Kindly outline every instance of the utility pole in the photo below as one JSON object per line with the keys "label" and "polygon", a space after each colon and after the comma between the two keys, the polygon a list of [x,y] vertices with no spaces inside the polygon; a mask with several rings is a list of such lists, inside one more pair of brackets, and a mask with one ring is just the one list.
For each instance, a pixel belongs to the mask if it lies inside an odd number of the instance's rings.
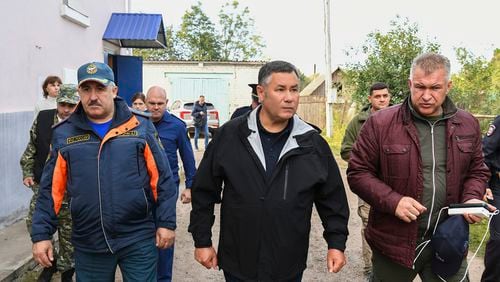
{"label": "utility pole", "polygon": [[332,118],[333,118],[332,111],[332,104],[336,98],[332,96],[332,84],[331,61],[331,47],[330,24],[330,0],[324,0],[324,21],[325,43],[325,59],[326,63],[325,80],[325,92],[326,102],[325,106],[326,110],[326,133],[327,137],[332,137],[332,127],[333,123]]}

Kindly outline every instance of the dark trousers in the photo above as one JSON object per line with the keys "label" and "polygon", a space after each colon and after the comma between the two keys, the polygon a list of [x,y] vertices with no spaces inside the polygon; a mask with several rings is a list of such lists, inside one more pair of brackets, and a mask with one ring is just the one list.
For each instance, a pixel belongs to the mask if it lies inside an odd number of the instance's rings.
{"label": "dark trousers", "polygon": [[[418,274],[422,281],[429,282],[442,282],[443,280],[432,272],[431,262],[432,258],[432,248],[428,245],[424,250],[415,263],[415,269],[407,268],[398,264],[375,249],[372,250],[373,254],[372,258],[373,268],[371,282],[412,282]],[[447,282],[462,282],[462,277],[466,276],[463,281],[469,282],[469,278],[466,274],[467,260],[465,257],[459,270],[455,275],[446,279]]]}
{"label": "dark trousers", "polygon": [[174,245],[172,245],[172,246],[166,249],[159,249],[158,254],[158,264],[157,269],[158,281],[164,282],[168,282],[172,281],[172,270],[173,266],[174,250]]}
{"label": "dark trousers", "polygon": [[157,276],[157,272],[156,268],[158,251],[155,245],[155,238],[149,238],[145,240],[140,241],[114,253],[95,253],[83,252],[75,249],[74,255],[75,259],[76,277],[76,282],[110,282],[115,281],[115,274],[117,266],[119,266],[123,277],[123,281],[139,281],[156,282]]}
{"label": "dark trousers", "polygon": [[[224,274],[226,282],[244,282],[245,280],[240,279],[225,271],[224,270]],[[291,279],[287,280],[283,280],[282,282],[301,282],[302,280],[303,272],[301,272],[295,277]],[[259,281],[257,280],[255,280],[255,282]]]}
{"label": "dark trousers", "polygon": [[[500,281],[500,215],[494,215],[491,221],[490,230],[490,238],[486,246],[485,254],[484,259],[485,269],[482,275],[481,282],[496,282]],[[500,184],[496,187],[492,188],[494,199],[491,203],[493,205],[498,209],[500,209]]]}

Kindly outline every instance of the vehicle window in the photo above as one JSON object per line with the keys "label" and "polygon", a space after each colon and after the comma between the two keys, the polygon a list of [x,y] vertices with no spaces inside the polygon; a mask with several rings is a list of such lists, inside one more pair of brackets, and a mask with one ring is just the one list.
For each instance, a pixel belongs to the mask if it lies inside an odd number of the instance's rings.
{"label": "vehicle window", "polygon": [[176,101],[172,104],[171,109],[172,110],[177,110],[180,106],[181,102],[180,101]]}
{"label": "vehicle window", "polygon": [[193,109],[194,103],[190,103],[192,102],[188,103],[185,103],[184,105],[184,109],[191,110]]}

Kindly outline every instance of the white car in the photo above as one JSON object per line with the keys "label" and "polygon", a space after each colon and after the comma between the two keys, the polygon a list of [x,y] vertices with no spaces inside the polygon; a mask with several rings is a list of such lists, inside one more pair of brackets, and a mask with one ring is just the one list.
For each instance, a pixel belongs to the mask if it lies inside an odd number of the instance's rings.
{"label": "white car", "polygon": [[[194,125],[193,118],[191,115],[192,110],[194,106],[194,102],[187,102],[180,100],[175,100],[169,107],[169,112],[183,120],[186,124],[190,137],[194,136]],[[213,136],[215,131],[219,126],[219,114],[217,108],[216,110],[214,106],[211,102],[206,102],[208,114],[208,121],[207,119],[210,135]],[[200,133],[203,135],[203,132]]]}

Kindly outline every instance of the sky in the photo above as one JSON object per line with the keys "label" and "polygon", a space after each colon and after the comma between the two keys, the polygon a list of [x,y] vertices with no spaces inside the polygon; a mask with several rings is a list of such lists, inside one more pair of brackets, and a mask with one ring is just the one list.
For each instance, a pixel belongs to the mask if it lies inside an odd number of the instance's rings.
{"label": "sky", "polygon": [[[456,62],[454,47],[464,47],[475,55],[491,59],[494,48],[500,48],[500,0],[478,0],[474,1],[456,0],[421,0],[417,1],[399,0],[330,0],[331,10],[330,15],[332,68],[361,60],[360,56],[347,56],[345,52],[352,47],[357,48],[364,44],[369,33],[374,31],[387,32],[390,28],[390,21],[396,19],[397,15],[408,19],[419,26],[419,37],[425,41],[438,42],[441,46],[441,53],[450,58],[452,65],[452,72],[457,72],[461,66]],[[293,63],[303,72],[308,75],[313,74],[316,64],[316,72],[325,72],[324,0],[239,0],[241,6],[248,6],[251,15],[255,22],[256,32],[262,36],[266,44],[264,51],[265,57],[272,60],[280,59]],[[131,12],[162,13],[165,26],[179,27],[183,13],[198,1],[192,0],[131,0]],[[214,23],[218,22],[218,11],[227,0],[201,0],[203,10]]]}

